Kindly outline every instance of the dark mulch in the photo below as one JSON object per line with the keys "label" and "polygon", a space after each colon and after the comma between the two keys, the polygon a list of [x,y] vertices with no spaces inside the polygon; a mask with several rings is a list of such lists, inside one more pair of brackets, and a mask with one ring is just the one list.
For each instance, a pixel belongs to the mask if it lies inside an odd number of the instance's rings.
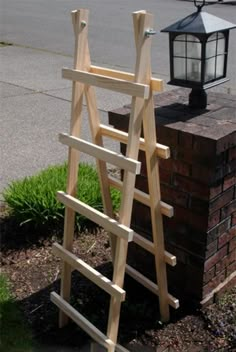
{"label": "dark mulch", "polygon": [[[19,304],[25,318],[32,330],[36,342],[41,346],[68,346],[73,347],[78,351],[88,338],[75,324],[71,323],[65,328],[59,330],[57,326],[58,318],[58,310],[50,301],[50,292],[54,291],[59,292],[60,282],[60,260],[52,254],[52,244],[55,240],[61,242],[60,231],[48,237],[41,229],[41,233],[33,232],[15,225],[12,221],[1,215],[0,219],[1,247],[1,269],[9,278],[12,286],[12,290]],[[120,343],[126,346],[131,351],[175,351],[179,352],[220,351],[236,351],[236,288],[221,303],[212,305],[203,312],[187,315],[172,312],[172,321],[165,325],[159,321],[158,304],[157,298],[131,279],[127,277],[125,281],[125,288],[127,292],[127,298],[122,307],[119,336]],[[72,276],[72,305],[103,331],[106,331],[106,320],[109,304],[109,296],[79,274],[74,272]],[[74,253],[108,277],[112,276],[112,269],[108,236],[102,229],[80,232],[74,242]]]}

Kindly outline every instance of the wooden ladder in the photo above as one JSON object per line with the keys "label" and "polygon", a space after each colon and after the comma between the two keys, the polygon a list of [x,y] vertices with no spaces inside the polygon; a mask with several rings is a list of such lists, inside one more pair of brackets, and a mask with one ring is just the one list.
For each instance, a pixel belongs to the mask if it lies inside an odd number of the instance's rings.
{"label": "wooden ladder", "polygon": [[[65,206],[64,235],[63,246],[55,243],[52,251],[63,260],[61,279],[61,288],[60,295],[54,292],[51,293],[51,300],[60,308],[59,327],[67,325],[69,317],[74,321],[98,343],[106,348],[108,352],[121,351],[127,351],[117,343],[121,304],[125,299],[125,292],[123,288],[125,272],[159,296],[160,312],[162,321],[169,321],[169,305],[178,308],[178,300],[169,294],[167,288],[166,264],[176,265],[176,257],[165,251],[164,244],[162,215],[173,216],[173,208],[161,201],[158,158],[168,158],[170,154],[169,148],[160,144],[156,143],[156,132],[152,91],[162,91],[162,80],[151,78],[151,38],[153,22],[153,16],[145,11],[133,12],[133,18],[136,48],[136,58],[135,75],[91,65],[88,43],[88,19],[89,11],[85,9],[72,11],[72,19],[75,37],[74,69],[63,68],[62,77],[73,81],[70,134],[59,134],[59,141],[69,147],[67,188],[66,192],[58,192],[57,197]],[[109,232],[112,252],[113,266],[113,276],[112,281],[105,277],[100,273],[72,254],[72,249],[74,234],[75,212],[80,213],[99,225]],[[100,331],[83,316],[69,304],[71,287],[71,275],[72,269],[76,269],[106,292],[111,296],[107,331],[106,335]],[[111,90],[132,96],[132,104],[128,134],[101,124],[95,94],[94,86]],[[104,209],[104,214],[94,209],[75,198],[78,179],[79,152],[84,152],[96,158]],[[128,242],[132,240],[154,255],[158,285],[152,282],[126,263],[127,258]],[[135,233],[130,227],[132,208],[134,198],[150,207],[152,223],[153,238],[152,242]],[[135,189],[136,174],[140,172],[141,165],[138,158],[139,149],[145,150],[148,176],[149,195]],[[92,144],[80,138],[83,100],[85,95],[92,138]],[[127,144],[126,156],[111,151],[103,147],[103,135]],[[114,219],[110,194],[110,186],[120,189],[122,195],[119,216],[119,222]],[[112,164],[124,171],[123,182],[113,178],[108,175],[106,162]],[[145,138],[140,138],[142,125]]]}

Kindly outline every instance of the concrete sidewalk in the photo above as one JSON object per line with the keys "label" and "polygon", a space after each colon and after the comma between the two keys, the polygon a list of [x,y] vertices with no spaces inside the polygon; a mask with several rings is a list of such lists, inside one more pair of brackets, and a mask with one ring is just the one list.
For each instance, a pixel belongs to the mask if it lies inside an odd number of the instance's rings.
{"label": "concrete sidewalk", "polygon": [[[34,174],[49,165],[63,162],[67,157],[67,148],[59,143],[57,137],[59,132],[69,132],[71,104],[71,82],[61,78],[61,70],[63,66],[72,67],[72,58],[43,51],[15,46],[0,47],[0,102],[1,106],[0,127],[0,139],[1,143],[0,156],[0,193],[10,181]],[[119,94],[97,89],[97,97],[102,123],[107,124],[107,111],[131,102],[130,97]],[[90,139],[90,132],[88,126],[87,112],[85,107],[83,117],[82,138]],[[111,142],[107,144],[112,150],[117,150],[119,144]],[[82,161],[94,162],[82,155]]]}

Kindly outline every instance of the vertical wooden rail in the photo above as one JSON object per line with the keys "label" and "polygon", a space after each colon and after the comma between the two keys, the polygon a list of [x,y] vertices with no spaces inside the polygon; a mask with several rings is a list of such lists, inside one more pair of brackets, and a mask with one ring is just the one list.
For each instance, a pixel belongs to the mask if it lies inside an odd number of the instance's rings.
{"label": "vertical wooden rail", "polygon": [[[100,118],[97,105],[96,93],[93,86],[84,85],[84,91],[88,112],[91,135],[93,143],[102,147],[103,147],[103,141],[102,136],[100,132]],[[96,161],[101,190],[101,192],[103,203],[104,213],[110,217],[113,217],[113,211],[111,198],[110,193],[110,189],[107,170],[106,163],[100,160],[96,159]],[[85,50],[86,54],[85,57],[85,64],[89,71],[91,66],[90,50],[89,52],[88,37],[85,44]],[[109,234],[111,245],[112,252],[112,256],[114,259],[115,244],[116,239],[113,234]],[[76,11],[72,11],[72,20],[74,32],[76,36],[76,26],[77,20]],[[88,28],[88,23],[86,25]]]}
{"label": "vertical wooden rail", "polygon": [[[137,37],[137,57],[135,71],[135,82],[142,83],[149,83],[147,73],[149,69],[150,62],[151,38],[145,36],[145,31],[152,26],[153,16],[144,11],[133,13],[134,19],[134,23],[135,37]],[[129,127],[129,140],[128,140],[126,156],[134,159],[138,158],[139,145],[144,107],[144,100],[133,96]],[[125,170],[124,175],[123,188],[120,212],[120,223],[130,226],[136,175]],[[118,238],[116,245],[116,250],[114,263],[113,282],[123,288],[127,255],[128,244],[125,240]],[[117,341],[121,304],[115,298],[111,298],[108,325],[107,335],[115,344]],[[136,28],[140,29],[138,33]]]}
{"label": "vertical wooden rail", "polygon": [[[84,24],[88,22],[88,10],[83,9],[78,11],[73,11],[73,21],[75,24],[75,41],[74,64],[74,69],[80,69],[87,70],[86,56],[87,28]],[[71,111],[70,134],[79,138],[81,129],[82,109],[83,101],[84,85],[78,82],[73,82],[72,95],[72,107]],[[73,196],[76,195],[78,176],[79,152],[69,147],[68,160],[67,192],[67,193]],[[71,251],[73,242],[75,221],[75,213],[70,207],[66,207],[65,211],[63,247],[66,249]],[[61,280],[61,297],[69,302],[71,286],[71,269],[70,265],[63,261]],[[59,326],[62,327],[68,323],[68,316],[61,311],[60,310],[59,322]]]}

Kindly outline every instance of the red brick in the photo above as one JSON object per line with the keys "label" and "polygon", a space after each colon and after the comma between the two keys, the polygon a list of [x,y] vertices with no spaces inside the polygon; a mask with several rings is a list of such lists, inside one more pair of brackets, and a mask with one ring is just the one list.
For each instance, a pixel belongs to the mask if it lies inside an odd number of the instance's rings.
{"label": "red brick", "polygon": [[160,167],[166,170],[185,176],[189,176],[190,174],[190,165],[182,161],[178,160],[170,159],[166,159],[168,160],[161,159],[159,162]]}
{"label": "red brick", "polygon": [[225,246],[222,248],[212,256],[206,261],[204,267],[204,271],[206,272],[220,261],[220,259],[224,257],[227,253],[227,246]]}
{"label": "red brick", "polygon": [[236,261],[236,252],[234,251],[228,254],[228,255],[224,257],[216,264],[215,269],[216,274],[217,274],[223,270],[225,268],[232,263]]}
{"label": "red brick", "polygon": [[207,244],[206,251],[206,259],[208,258],[217,252],[217,240],[213,241],[215,242],[211,242],[208,246]]}
{"label": "red brick", "polygon": [[128,124],[130,113],[130,108],[127,108],[123,107],[112,111],[109,111],[108,114],[109,124],[113,125],[114,127],[119,129],[123,131],[128,131]]}
{"label": "red brick", "polygon": [[203,154],[204,155],[215,156],[216,152],[216,141],[212,139],[204,137],[198,136],[194,136],[193,147],[194,150]]}
{"label": "red brick", "polygon": [[212,267],[208,272],[204,273],[203,280],[203,284],[204,284],[208,283],[211,279],[212,280],[215,275],[215,267]]}
{"label": "red brick", "polygon": [[223,219],[229,216],[233,213],[236,212],[236,200],[234,200],[221,209],[221,219]]}
{"label": "red brick", "polygon": [[220,219],[220,210],[217,210],[217,211],[209,215],[208,222],[208,229],[210,229],[217,225],[218,223],[219,225]]}
{"label": "red brick", "polygon": [[213,228],[208,231],[207,234],[207,244],[208,244],[213,241],[217,238],[222,234],[229,230],[231,226],[231,217],[228,217],[222,221]]}
{"label": "red brick", "polygon": [[146,177],[139,175],[138,176],[137,174],[136,179],[135,187],[140,190],[146,193],[149,193],[148,186],[148,182]]}
{"label": "red brick", "polygon": [[236,261],[235,261],[227,267],[227,277],[232,273],[235,271],[236,271]]}
{"label": "red brick", "polygon": [[201,182],[205,184],[209,184],[212,180],[214,175],[214,170],[209,168],[210,167],[206,167],[194,164],[193,166],[192,164],[192,178],[199,182]]}
{"label": "red brick", "polygon": [[161,168],[159,168],[160,177],[161,183],[170,184],[172,183],[172,172],[169,171]]}
{"label": "red brick", "polygon": [[212,199],[214,198],[222,192],[222,185],[221,183],[217,185],[210,188],[210,197],[208,198]]}
{"label": "red brick", "polygon": [[192,148],[193,139],[193,135],[189,133],[183,132],[180,131],[179,134],[179,145],[182,147],[190,149]]}
{"label": "red brick", "polygon": [[196,196],[196,197],[201,199],[208,200],[209,196],[209,189],[207,186],[190,179],[186,177],[184,177],[180,175],[175,175],[174,178],[174,185],[178,187],[181,190],[185,192],[187,192],[191,195]]}
{"label": "red brick", "polygon": [[159,127],[157,131],[157,139],[159,143],[164,144],[175,146],[179,145],[178,144],[178,130],[175,130],[162,125],[159,125]]}
{"label": "red brick", "polygon": [[236,213],[235,211],[232,215],[232,226],[236,225]]}
{"label": "red brick", "polygon": [[184,207],[187,207],[188,201],[188,194],[177,190],[173,187],[169,186],[163,184],[161,188],[161,193],[162,199],[166,202],[171,202],[172,204],[176,204],[180,205]]}
{"label": "red brick", "polygon": [[210,213],[211,213],[223,207],[227,204],[231,202],[233,200],[234,194],[234,189],[232,186],[231,188],[221,194],[213,200],[210,202],[209,209]]}
{"label": "red brick", "polygon": [[234,237],[233,237],[231,241],[230,239],[229,246],[229,252],[230,252],[236,249],[236,236],[234,233]]}
{"label": "red brick", "polygon": [[206,284],[203,288],[203,297],[204,297],[209,294],[221,283],[225,280],[226,275],[226,271],[224,270],[220,273]]}
{"label": "red brick", "polygon": [[198,214],[189,209],[184,208],[177,205],[174,208],[174,219],[178,219],[179,222],[185,223],[192,226],[195,229],[201,231],[206,231],[208,224],[208,217],[201,214]]}
{"label": "red brick", "polygon": [[232,239],[234,235],[233,235],[232,231],[227,231],[227,232],[219,236],[218,241],[218,248],[221,248],[223,246]]}
{"label": "red brick", "polygon": [[208,209],[209,203],[207,201],[194,197],[190,197],[189,207],[194,211],[198,212],[196,213],[201,213],[205,215],[208,214]]}
{"label": "red brick", "polygon": [[229,161],[230,161],[234,159],[236,159],[236,147],[232,147],[234,148],[229,149],[229,153],[228,151],[229,155],[228,154]]}
{"label": "red brick", "polygon": [[229,188],[233,186],[233,184],[234,186],[236,182],[236,178],[235,173],[231,173],[231,174],[224,177],[223,187],[223,191],[224,191]]}

